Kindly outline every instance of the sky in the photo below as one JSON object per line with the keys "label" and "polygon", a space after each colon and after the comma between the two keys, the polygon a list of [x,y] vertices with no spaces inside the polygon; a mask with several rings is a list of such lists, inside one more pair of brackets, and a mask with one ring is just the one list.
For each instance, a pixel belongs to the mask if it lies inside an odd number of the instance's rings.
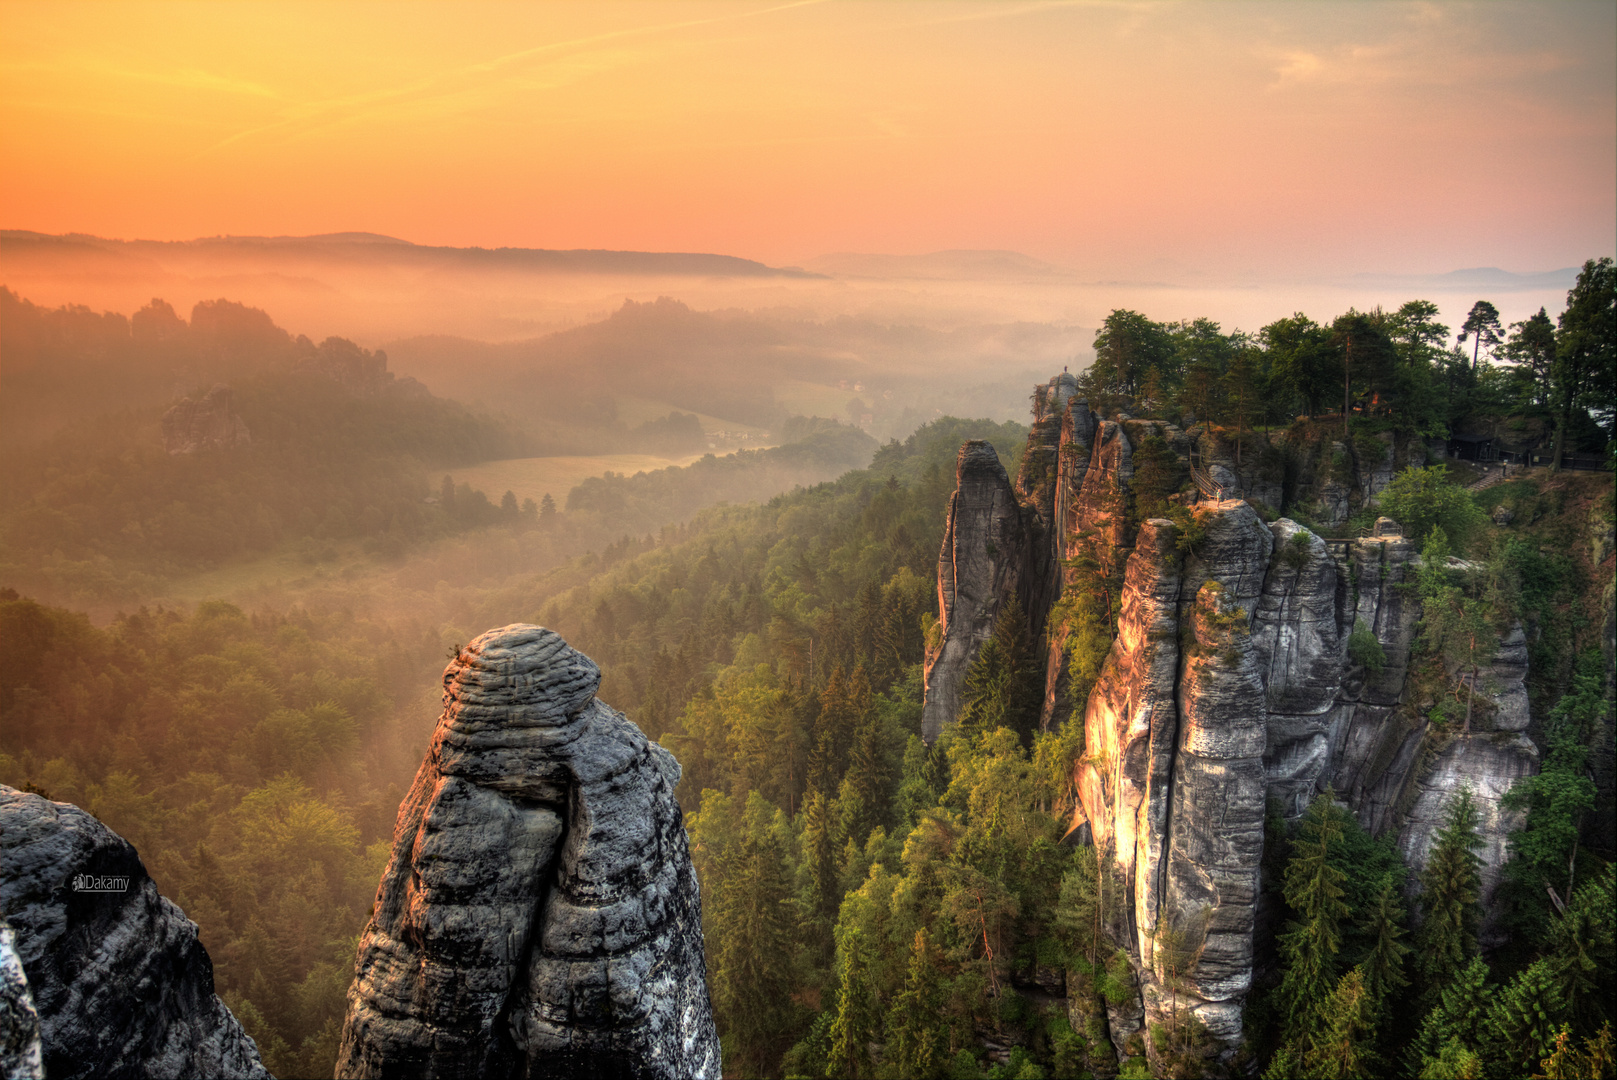
{"label": "sky", "polygon": [[0,3],[0,227],[150,239],[372,231],[427,244],[722,252],[789,266],[829,253],[1010,249],[1099,277],[1271,280],[1362,272],[1425,274],[1486,265],[1524,272],[1571,266],[1613,251],[1617,216],[1617,3],[793,3],[73,4]]}

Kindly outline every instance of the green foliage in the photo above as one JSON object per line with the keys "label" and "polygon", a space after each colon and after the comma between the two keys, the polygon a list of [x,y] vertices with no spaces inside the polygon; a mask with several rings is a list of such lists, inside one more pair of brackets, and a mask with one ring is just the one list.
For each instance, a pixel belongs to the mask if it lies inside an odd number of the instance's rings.
{"label": "green foliage", "polygon": [[1365,988],[1362,969],[1355,968],[1341,978],[1330,994],[1320,1005],[1309,1047],[1303,1058],[1304,1074],[1324,1080],[1353,1080],[1373,1074],[1376,1009],[1372,996]]}
{"label": "green foliage", "polygon": [[1476,851],[1483,843],[1477,831],[1479,819],[1469,788],[1463,788],[1448,801],[1444,826],[1438,832],[1421,876],[1422,923],[1416,935],[1417,961],[1427,999],[1434,999],[1463,972],[1477,952],[1476,930],[1479,919],[1480,859]]}
{"label": "green foliage", "polygon": [[1475,957],[1437,996],[1436,1004],[1427,1012],[1409,1055],[1413,1070],[1421,1076],[1452,1076],[1468,1070],[1475,1076],[1480,1076],[1471,1063],[1480,1069],[1480,1059],[1475,1056],[1486,1034],[1486,1019],[1490,995],[1487,985],[1489,969],[1481,957]]}
{"label": "green foliage", "polygon": [[1131,521],[1137,526],[1141,521],[1165,516],[1169,508],[1168,498],[1180,488],[1180,458],[1160,435],[1152,434],[1140,441],[1134,451],[1132,461],[1135,470],[1128,489],[1132,502]]}
{"label": "green foliage", "polygon": [[1380,511],[1400,522],[1406,536],[1423,539],[1435,528],[1442,529],[1446,536],[1463,550],[1487,520],[1463,487],[1450,480],[1445,466],[1417,467],[1403,469],[1380,495]]}
{"label": "green foliage", "polygon": [[1546,961],[1540,959],[1522,972],[1499,993],[1487,1013],[1484,1058],[1498,1064],[1505,1075],[1526,1075],[1552,1052],[1557,1034],[1565,1018],[1565,1004]]}
{"label": "green foliage", "polygon": [[1319,794],[1310,805],[1286,870],[1284,895],[1286,903],[1295,914],[1279,938],[1285,972],[1280,992],[1288,1016],[1288,1041],[1295,1041],[1300,1033],[1312,1025],[1314,1011],[1336,983],[1343,924],[1350,913],[1342,886],[1348,876],[1334,865],[1330,856],[1342,840],[1346,812],[1336,806],[1332,792]]}
{"label": "green foliage", "polygon": [[81,805],[134,844],[161,891],[195,920],[214,965],[216,984],[277,1068],[291,1076],[330,1072],[356,945],[385,860],[395,812],[421,746],[413,692],[441,662],[436,632],[430,627],[380,626],[345,616],[249,616],[233,605],[207,602],[191,613],[137,611],[99,630],[85,618],[0,590],[0,631],[8,645],[0,662],[0,780]]}
{"label": "green foliage", "polygon": [[1355,620],[1354,628],[1348,640],[1348,653],[1353,662],[1361,667],[1373,678],[1380,675],[1386,664],[1385,652],[1376,634],[1363,620]]}
{"label": "green foliage", "polygon": [[1540,1062],[1543,1073],[1534,1073],[1535,1080],[1583,1080],[1588,1077],[1609,1080],[1617,1076],[1617,1052],[1610,1023],[1602,1025],[1597,1034],[1584,1040],[1581,1048],[1574,1046],[1570,1029],[1564,1024],[1557,1034],[1554,1047],[1549,1057]]}

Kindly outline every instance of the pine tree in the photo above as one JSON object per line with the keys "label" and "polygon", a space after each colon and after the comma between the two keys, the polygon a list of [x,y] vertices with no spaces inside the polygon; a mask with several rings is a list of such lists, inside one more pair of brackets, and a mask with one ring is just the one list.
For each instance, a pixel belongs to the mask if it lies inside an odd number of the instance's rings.
{"label": "pine tree", "polygon": [[1409,1058],[1415,1072],[1421,1075],[1453,1075],[1440,1070],[1449,1067],[1438,1064],[1446,1058],[1453,1059],[1455,1054],[1445,1048],[1457,1046],[1472,1054],[1482,1045],[1486,1028],[1486,1014],[1490,993],[1487,983],[1489,971],[1485,962],[1478,956],[1441,992],[1437,1004],[1427,1013],[1417,1037],[1410,1049]]}
{"label": "pine tree", "polygon": [[835,919],[841,895],[838,867],[839,844],[831,806],[821,791],[811,787],[806,795],[804,806],[805,823],[801,843],[811,882],[811,908],[828,927]]}
{"label": "pine tree", "polygon": [[1331,854],[1342,838],[1342,809],[1335,805],[1334,794],[1330,790],[1316,797],[1305,814],[1302,828],[1286,871],[1284,898],[1296,915],[1279,938],[1285,972],[1279,993],[1288,1015],[1288,1026],[1295,1032],[1307,1027],[1313,1008],[1329,994],[1336,979],[1337,955],[1341,946],[1341,924],[1348,914],[1342,884],[1346,876],[1331,864]]}
{"label": "pine tree", "polygon": [[1584,1040],[1582,1049],[1574,1048],[1570,1028],[1564,1024],[1558,1032],[1551,1055],[1540,1062],[1542,1073],[1533,1074],[1535,1080],[1587,1080],[1593,1078],[1608,1080],[1617,1076],[1617,1050],[1610,1022],[1603,1024],[1596,1035]]}
{"label": "pine tree", "polygon": [[847,768],[841,791],[855,794],[862,811],[848,824],[847,837],[862,845],[873,827],[891,825],[890,812],[894,777],[882,736],[881,716],[872,705],[869,681],[862,666],[856,668],[848,684],[846,699],[852,722]]}
{"label": "pine tree", "polygon": [[865,943],[859,928],[850,928],[843,934],[838,946],[839,986],[836,1016],[831,1027],[831,1055],[826,1065],[826,1077],[850,1080],[871,1074],[868,1046],[876,1038],[880,1027],[879,1005],[871,977]]}
{"label": "pine tree", "polygon": [[[792,964],[797,928],[784,856],[779,838],[766,826],[750,831],[730,855],[711,924],[718,932],[712,945],[714,1006],[727,1037],[726,1062],[744,1075],[763,1075],[776,1065],[787,1046],[792,1016],[790,996],[796,984]],[[751,798],[762,804],[762,798],[754,791]]]}
{"label": "pine tree", "polygon": [[837,789],[847,766],[847,755],[855,723],[854,709],[845,685],[843,669],[839,665],[833,669],[820,698],[820,710],[814,726],[814,737],[810,763],[810,783],[822,792],[832,792]]}
{"label": "pine tree", "polygon": [[1411,949],[1400,940],[1405,934],[1402,924],[1404,913],[1396,897],[1392,881],[1389,877],[1384,879],[1363,922],[1364,930],[1371,943],[1370,953],[1362,963],[1365,989],[1371,1003],[1373,1016],[1381,1017],[1390,998],[1409,983],[1403,972],[1404,959]]}
{"label": "pine tree", "polygon": [[1372,1048],[1375,1036],[1374,1003],[1366,991],[1362,969],[1356,967],[1341,978],[1332,992],[1321,1004],[1316,1015],[1316,1031],[1310,1040],[1311,1045],[1304,1059],[1306,1075],[1324,1080],[1350,1080],[1369,1075],[1374,1059]]}
{"label": "pine tree", "polygon": [[1488,1012],[1484,1056],[1500,1067],[1503,1075],[1517,1076],[1529,1073],[1553,1051],[1557,1033],[1565,1017],[1565,1002],[1556,986],[1549,963],[1541,958],[1522,972],[1499,994]]}
{"label": "pine tree", "polygon": [[917,930],[912,946],[906,983],[896,999],[888,1020],[889,1056],[903,1077],[921,1080],[939,1075],[947,1061],[947,1032],[940,1013],[942,1001],[941,978],[934,949],[923,930]]}
{"label": "pine tree", "polygon": [[1428,1000],[1434,998],[1464,969],[1470,957],[1477,954],[1476,928],[1479,920],[1480,860],[1475,851],[1483,845],[1477,831],[1479,818],[1468,788],[1463,788],[1449,801],[1444,828],[1440,829],[1421,877],[1423,920],[1416,936],[1417,960]]}
{"label": "pine tree", "polygon": [[1617,867],[1608,863],[1603,874],[1577,889],[1563,915],[1553,921],[1550,928],[1548,960],[1551,974],[1572,1018],[1583,1032],[1591,1031],[1607,1019],[1616,988],[1613,983],[1617,968],[1617,943],[1614,939],[1613,911],[1617,909]]}

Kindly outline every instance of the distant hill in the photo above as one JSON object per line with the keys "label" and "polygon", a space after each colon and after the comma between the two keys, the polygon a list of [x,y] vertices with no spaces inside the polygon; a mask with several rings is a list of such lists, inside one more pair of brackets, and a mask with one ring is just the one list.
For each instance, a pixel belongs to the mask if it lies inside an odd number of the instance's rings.
{"label": "distant hill", "polygon": [[621,251],[590,249],[568,250],[429,246],[371,233],[345,232],[299,237],[222,236],[181,241],[120,240],[81,234],[52,235],[22,230],[0,230],[0,266],[45,259],[57,265],[83,259],[87,266],[107,267],[109,254],[117,261],[145,262],[162,266],[196,260],[212,263],[232,257],[256,263],[318,259],[360,264],[389,263],[404,269],[471,269],[563,274],[596,274],[622,276],[821,277],[797,268],[777,268],[736,256],[702,253]]}

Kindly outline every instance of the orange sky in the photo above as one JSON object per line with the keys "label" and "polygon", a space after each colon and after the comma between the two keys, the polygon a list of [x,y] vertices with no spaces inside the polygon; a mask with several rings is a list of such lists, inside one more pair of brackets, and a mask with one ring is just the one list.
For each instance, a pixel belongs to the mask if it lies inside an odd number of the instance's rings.
{"label": "orange sky", "polygon": [[1522,271],[1567,266],[1613,250],[1617,216],[1617,4],[901,4],[759,3],[718,4],[0,4],[0,223],[2,227],[156,239],[368,230],[430,244],[717,251],[788,264],[826,252],[1009,248],[1093,273],[1275,276],[1365,270],[1426,273],[1489,264]]}

